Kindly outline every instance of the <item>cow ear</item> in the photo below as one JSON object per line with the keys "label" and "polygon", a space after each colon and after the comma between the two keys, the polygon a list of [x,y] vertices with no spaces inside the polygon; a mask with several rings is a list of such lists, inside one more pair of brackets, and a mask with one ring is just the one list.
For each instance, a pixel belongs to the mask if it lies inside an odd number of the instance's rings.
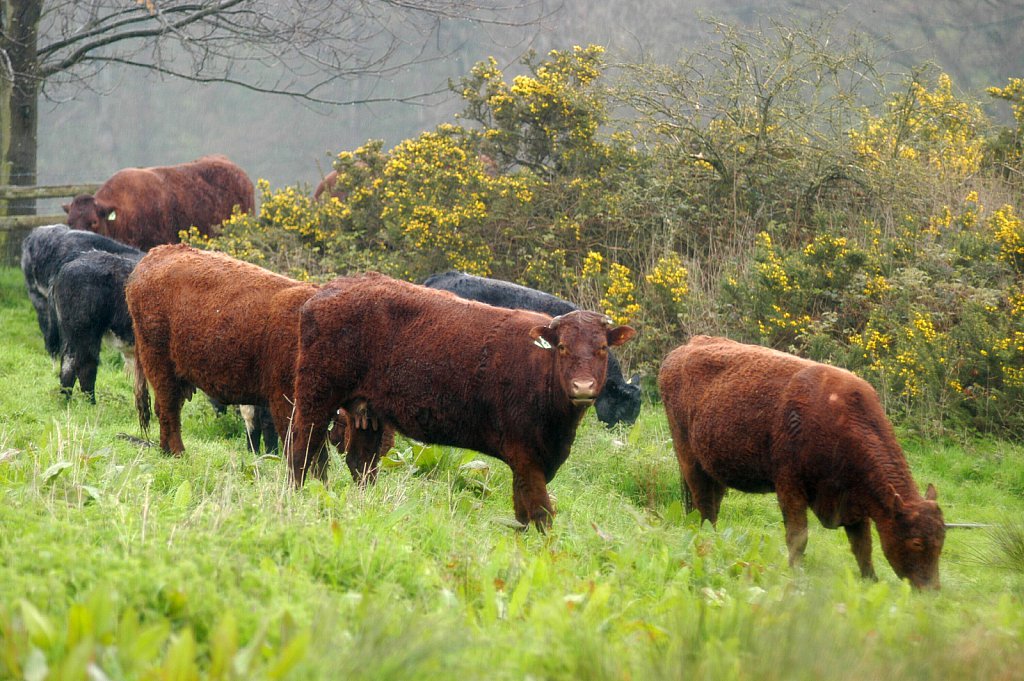
{"label": "cow ear", "polygon": [[108,204],[97,202],[95,204],[95,209],[98,216],[102,219],[112,221],[116,218],[115,206]]}
{"label": "cow ear", "polygon": [[531,328],[530,333],[530,337],[534,339],[534,344],[544,349],[550,349],[558,344],[558,336],[556,331],[547,326],[536,326]]}
{"label": "cow ear", "polygon": [[608,331],[607,334],[608,344],[612,346],[619,346],[626,342],[635,336],[637,332],[635,329],[629,326],[619,326]]}
{"label": "cow ear", "polygon": [[629,381],[629,384],[635,386],[639,386],[640,384],[640,375],[641,374],[637,373],[633,375]]}
{"label": "cow ear", "polygon": [[926,490],[925,499],[933,502],[937,501],[937,491],[933,484],[929,483]]}
{"label": "cow ear", "polygon": [[69,203],[66,203],[61,205],[65,213],[70,213],[71,204]]}

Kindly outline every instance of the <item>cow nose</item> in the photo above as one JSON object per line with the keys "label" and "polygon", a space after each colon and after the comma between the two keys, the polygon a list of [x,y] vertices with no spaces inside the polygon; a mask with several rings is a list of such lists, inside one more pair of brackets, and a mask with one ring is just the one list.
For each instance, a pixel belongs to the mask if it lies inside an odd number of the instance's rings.
{"label": "cow nose", "polygon": [[572,384],[572,397],[576,400],[590,400],[596,397],[596,381],[592,379],[573,379]]}

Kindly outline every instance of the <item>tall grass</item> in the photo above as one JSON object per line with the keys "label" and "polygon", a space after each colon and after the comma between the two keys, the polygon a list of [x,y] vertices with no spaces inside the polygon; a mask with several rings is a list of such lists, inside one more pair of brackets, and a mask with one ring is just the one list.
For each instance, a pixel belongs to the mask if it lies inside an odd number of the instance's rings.
{"label": "tall grass", "polygon": [[[94,406],[77,394],[66,404],[16,270],[1,270],[0,280],[0,678],[267,679],[579,679],[711,678],[715,679],[1012,678],[1024,667],[1024,569],[976,560],[978,553],[1014,555],[988,532],[949,532],[941,568],[943,591],[918,594],[896,579],[876,547],[879,582],[861,581],[844,535],[812,523],[806,563],[798,573],[787,569],[782,523],[774,497],[729,493],[716,531],[682,512],[679,478],[660,405],[648,403],[635,426],[609,431],[588,414],[569,460],[550,486],[559,513],[549,534],[512,530],[511,475],[503,463],[473,453],[400,440],[377,484],[364,489],[353,484],[336,455],[327,481],[292,490],[280,459],[249,455],[237,415],[216,416],[202,399],[185,405],[183,431],[187,452],[176,459],[118,436],[139,434],[119,356],[105,349]],[[947,520],[1004,524],[1024,513],[1024,449],[1008,443],[907,441],[907,453],[919,484],[936,483]]]}

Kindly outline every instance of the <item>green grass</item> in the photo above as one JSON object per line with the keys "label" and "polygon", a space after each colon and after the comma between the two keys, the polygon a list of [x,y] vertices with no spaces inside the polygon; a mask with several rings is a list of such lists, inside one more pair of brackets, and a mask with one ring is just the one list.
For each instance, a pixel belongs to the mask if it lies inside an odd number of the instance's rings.
{"label": "green grass", "polygon": [[728,494],[716,532],[681,513],[678,475],[661,406],[648,404],[634,427],[608,432],[589,414],[570,458],[550,487],[559,511],[549,535],[512,530],[511,474],[502,463],[477,454],[404,442],[374,487],[354,486],[339,458],[332,462],[329,483],[290,488],[281,460],[246,453],[238,416],[216,417],[202,398],[186,405],[183,428],[187,453],[177,460],[119,437],[139,434],[128,381],[117,353],[105,350],[97,384],[96,406],[77,395],[65,404],[17,270],[3,269],[0,280],[0,678],[59,679],[432,679],[867,679],[1015,678],[1024,666],[1024,574],[1020,522],[1024,515],[1024,447],[998,441],[905,443],[918,484],[936,483],[947,521],[995,523],[996,530],[950,531],[942,558],[942,591],[920,595],[896,579],[875,542],[878,583],[860,581],[844,535],[813,522],[805,565],[798,573],[787,569],[781,517],[772,495]]}

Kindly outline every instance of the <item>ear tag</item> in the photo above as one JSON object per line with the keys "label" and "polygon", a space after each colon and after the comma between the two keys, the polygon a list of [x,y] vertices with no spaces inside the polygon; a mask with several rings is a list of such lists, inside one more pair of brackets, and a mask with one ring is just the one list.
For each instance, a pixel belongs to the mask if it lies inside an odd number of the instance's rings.
{"label": "ear tag", "polygon": [[111,222],[116,220],[116,211],[112,211],[108,214],[107,218],[107,222]]}
{"label": "ear tag", "polygon": [[534,345],[543,349],[548,350],[552,348],[552,346],[547,340],[542,337],[539,337],[534,341]]}

